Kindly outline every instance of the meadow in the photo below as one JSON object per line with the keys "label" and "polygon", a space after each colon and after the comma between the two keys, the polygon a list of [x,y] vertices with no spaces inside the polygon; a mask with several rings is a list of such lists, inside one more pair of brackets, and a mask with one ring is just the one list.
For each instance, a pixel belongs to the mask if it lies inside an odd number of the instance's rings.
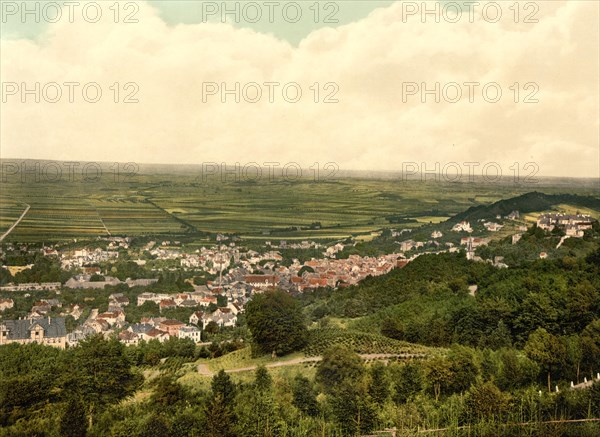
{"label": "meadow", "polygon": [[222,181],[218,179],[201,180],[195,171],[174,166],[159,170],[153,169],[119,180],[107,176],[91,183],[82,180],[47,182],[30,179],[10,178],[3,182],[0,197],[0,232],[6,231],[29,204],[31,208],[23,220],[8,237],[6,241],[51,241],[112,235],[152,235],[206,238],[206,233],[230,233],[253,239],[311,239],[332,240],[361,235],[368,239],[372,232],[388,228],[416,227],[426,223],[438,223],[470,207],[489,203],[535,190],[547,193],[597,194],[597,187],[590,180],[543,180],[534,185],[517,185],[510,183],[448,183],[358,176],[319,181],[304,178],[293,181],[281,179],[250,181]]}

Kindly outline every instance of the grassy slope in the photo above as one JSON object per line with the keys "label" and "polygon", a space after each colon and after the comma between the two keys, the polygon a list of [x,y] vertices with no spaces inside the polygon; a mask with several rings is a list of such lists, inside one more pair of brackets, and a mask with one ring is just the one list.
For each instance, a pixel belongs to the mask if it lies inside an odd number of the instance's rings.
{"label": "grassy slope", "polygon": [[450,219],[450,222],[458,222],[463,220],[474,221],[481,219],[492,219],[498,215],[504,216],[515,210],[524,213],[529,213],[549,210],[556,206],[563,204],[571,205],[570,211],[576,210],[580,208],[585,209],[600,210],[600,199],[596,196],[583,196],[572,194],[559,194],[555,195],[536,192],[530,192],[517,197],[501,200],[490,205],[483,205],[472,207],[465,211],[456,215]]}

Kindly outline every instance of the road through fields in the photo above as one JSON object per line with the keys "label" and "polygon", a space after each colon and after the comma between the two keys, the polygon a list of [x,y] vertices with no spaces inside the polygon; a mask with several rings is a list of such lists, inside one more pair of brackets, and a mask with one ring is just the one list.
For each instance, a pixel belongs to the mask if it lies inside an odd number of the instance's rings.
{"label": "road through fields", "polygon": [[22,220],[28,212],[30,208],[30,204],[24,204],[26,205],[26,209],[10,228],[3,234],[0,237],[0,241],[4,240]]}

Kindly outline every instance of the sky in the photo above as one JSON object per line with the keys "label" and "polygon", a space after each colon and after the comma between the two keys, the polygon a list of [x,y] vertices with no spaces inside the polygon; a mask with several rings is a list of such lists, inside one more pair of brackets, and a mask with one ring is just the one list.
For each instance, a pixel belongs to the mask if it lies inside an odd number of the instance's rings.
{"label": "sky", "polygon": [[228,15],[220,2],[171,1],[137,2],[80,2],[69,18],[69,8],[59,0],[60,11],[46,2],[29,2],[32,12],[23,16],[22,3],[1,1],[0,66],[2,105],[0,113],[0,158],[15,158],[152,163],[266,163],[335,164],[342,170],[398,170],[414,162],[427,171],[492,168],[505,174],[556,176],[600,177],[599,2],[582,1],[523,2],[511,9],[512,2],[482,2],[477,6],[452,2],[354,1],[336,2],[226,2]]}

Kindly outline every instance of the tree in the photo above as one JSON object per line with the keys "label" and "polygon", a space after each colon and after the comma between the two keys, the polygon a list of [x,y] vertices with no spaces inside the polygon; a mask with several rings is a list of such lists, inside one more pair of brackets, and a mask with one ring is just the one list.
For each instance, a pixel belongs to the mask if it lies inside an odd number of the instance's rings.
{"label": "tree", "polygon": [[369,433],[374,427],[377,415],[373,403],[369,402],[369,398],[365,389],[364,384],[357,384],[348,379],[343,381],[329,397],[329,402],[336,420],[342,429],[344,435],[354,435]]}
{"label": "tree", "polygon": [[233,437],[236,435],[234,429],[234,419],[232,410],[225,402],[222,394],[218,393],[210,398],[206,405],[205,404],[204,412],[206,419],[206,432],[209,437]]}
{"label": "tree", "polygon": [[577,335],[573,335],[564,338],[564,342],[566,350],[566,356],[567,362],[571,365],[575,367],[576,371],[576,380],[578,384],[580,381],[580,369],[584,351],[583,352],[581,337]]}
{"label": "tree", "polygon": [[264,366],[259,366],[256,371],[254,382],[245,388],[236,399],[237,434],[241,436],[258,437],[278,435],[276,431],[278,419],[272,392],[272,379]]}
{"label": "tree", "polygon": [[166,420],[163,416],[155,413],[150,416],[143,424],[140,431],[140,437],[145,437],[168,436],[169,434],[169,425]]}
{"label": "tree", "polygon": [[280,290],[270,290],[256,296],[246,305],[246,320],[253,337],[253,351],[260,353],[269,353],[274,352],[278,355],[283,355],[300,349],[306,345],[307,331],[303,315],[299,306],[289,294]]}
{"label": "tree", "polygon": [[8,269],[6,269],[2,268],[1,270],[0,268],[0,286],[2,286],[8,284],[8,283],[13,281],[13,278],[11,274]]}
{"label": "tree", "polygon": [[204,329],[204,331],[210,334],[215,334],[219,331],[219,327],[217,323],[214,321],[210,321],[206,326]]}
{"label": "tree", "polygon": [[563,343],[555,336],[549,333],[544,328],[539,328],[530,335],[525,346],[525,353],[533,360],[547,369],[547,377],[548,391],[551,392],[551,376],[552,366],[563,364],[565,357],[565,348]]}
{"label": "tree", "polygon": [[297,374],[292,383],[293,405],[301,411],[306,414],[313,417],[318,415],[319,409],[315,391],[311,382],[309,379],[300,374]]}
{"label": "tree", "polygon": [[396,319],[388,317],[389,318],[384,319],[381,326],[381,334],[387,337],[399,340],[405,340],[405,330],[402,324]]}
{"label": "tree", "polygon": [[59,430],[60,435],[64,437],[85,437],[87,433],[87,421],[85,409],[80,401],[75,398],[71,398],[65,405],[60,421]]}
{"label": "tree", "polygon": [[297,274],[300,278],[305,272],[311,273],[314,273],[314,269],[312,267],[304,265],[298,272]]}
{"label": "tree", "polygon": [[105,281],[105,277],[99,274],[92,274],[89,280],[92,282],[101,282]]}
{"label": "tree", "polygon": [[153,393],[150,398],[150,403],[157,411],[171,410],[176,409],[181,402],[184,401],[186,396],[184,388],[171,376],[168,375],[159,377]]}
{"label": "tree", "polygon": [[503,414],[508,409],[508,396],[502,393],[498,387],[491,382],[485,382],[487,383],[472,386],[465,396],[465,404],[469,413],[475,415],[477,419]]}
{"label": "tree", "polygon": [[236,394],[236,388],[229,375],[222,368],[217,374],[213,376],[211,383],[211,393],[204,407],[204,412],[206,419],[206,427],[207,435],[211,437],[227,437],[235,435],[234,427],[235,419],[234,411]]}
{"label": "tree", "polygon": [[537,363],[513,349],[503,349],[498,352],[499,364],[498,373],[496,381],[497,385],[503,390],[509,390],[529,385],[533,379],[539,376],[540,369]]}
{"label": "tree", "polygon": [[400,404],[406,403],[409,399],[421,391],[423,378],[422,373],[422,368],[420,365],[413,363],[408,363],[402,366],[401,366],[395,377],[393,399],[395,403]]}
{"label": "tree", "polygon": [[386,369],[386,367],[380,362],[378,362],[370,368],[370,383],[368,391],[374,402],[379,405],[383,405],[389,396],[390,392],[389,388],[390,384]]}
{"label": "tree", "polygon": [[255,374],[255,379],[254,386],[257,391],[262,392],[266,392],[272,389],[272,379],[265,366],[261,365],[256,368]]}
{"label": "tree", "polygon": [[364,368],[361,358],[357,354],[343,346],[339,345],[335,345],[324,352],[323,357],[317,368],[316,375],[316,381],[321,384],[325,393],[332,393],[339,387],[342,382],[347,381],[351,383],[356,383],[360,380],[364,373]]}
{"label": "tree", "polygon": [[443,389],[449,385],[452,378],[451,363],[446,357],[438,356],[431,359],[425,363],[425,377],[427,382],[433,390],[436,402],[438,401]]}
{"label": "tree", "polygon": [[213,378],[211,382],[212,398],[220,396],[224,404],[228,407],[233,408],[236,392],[236,388],[232,381],[230,376],[222,368]]}
{"label": "tree", "polygon": [[186,437],[202,435],[199,431],[205,427],[205,417],[198,409],[187,408],[185,409],[179,409],[174,416],[171,416],[170,437]]}
{"label": "tree", "polygon": [[591,414],[595,417],[600,417],[600,382],[597,381],[592,384],[592,386],[589,391],[590,400],[590,404]]}
{"label": "tree", "polygon": [[14,343],[0,347],[0,428],[9,424],[4,421],[10,421],[18,419],[18,415],[13,414],[17,411],[25,412],[39,410],[50,397],[51,393],[58,383],[58,376],[63,370],[61,356],[62,352],[55,348],[50,348],[36,344],[22,345]]}
{"label": "tree", "polygon": [[[522,302],[518,315],[515,319],[514,324],[519,333],[519,339],[522,341],[538,327],[545,328],[556,333],[559,314],[553,301],[547,293],[532,293]],[[529,286],[538,287],[535,283]]]}
{"label": "tree", "polygon": [[71,364],[71,377],[67,384],[68,388],[73,388],[81,397],[88,409],[87,413],[90,421],[90,427],[97,410],[109,404],[115,403],[134,393],[141,382],[141,377],[132,372],[130,361],[124,351],[125,346],[116,339],[106,340],[100,334],[84,339],[74,351]]}
{"label": "tree", "polygon": [[512,344],[512,340],[510,331],[504,322],[501,319],[498,323],[496,328],[486,337],[485,336],[484,344],[489,347],[493,349],[499,349],[503,347],[510,347]]}
{"label": "tree", "polygon": [[600,362],[600,319],[597,319],[586,326],[586,328],[582,331],[581,336],[582,360],[583,364],[590,372],[591,376],[593,376],[594,366],[598,366],[598,362]]}
{"label": "tree", "polygon": [[458,345],[453,345],[448,353],[448,357],[450,364],[451,378],[449,386],[449,391],[454,392],[462,392],[467,390],[475,381],[478,375],[478,369],[474,361],[473,350],[467,347]]}

